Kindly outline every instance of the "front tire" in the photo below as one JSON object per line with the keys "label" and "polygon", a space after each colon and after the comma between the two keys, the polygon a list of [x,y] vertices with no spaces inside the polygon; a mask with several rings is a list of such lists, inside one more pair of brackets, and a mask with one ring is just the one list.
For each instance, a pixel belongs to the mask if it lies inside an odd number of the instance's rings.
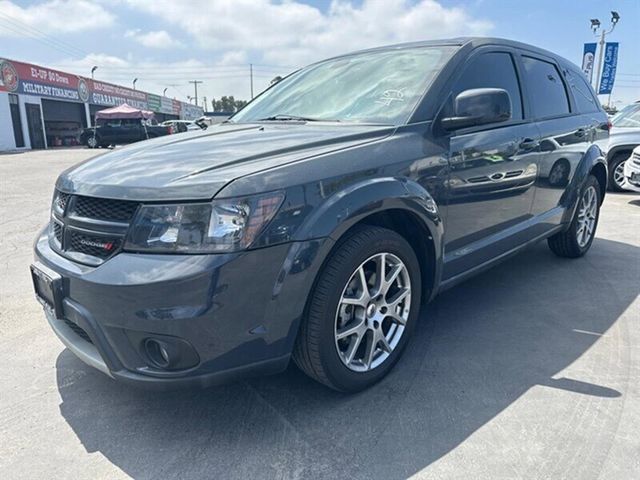
{"label": "front tire", "polygon": [[300,369],[312,378],[338,391],[353,392],[365,389],[382,379],[398,360],[410,337],[417,322],[421,293],[421,275],[417,257],[409,243],[394,231],[378,227],[362,226],[348,234],[332,253],[320,273],[310,298],[293,353],[293,359]]}
{"label": "front tire", "polygon": [[94,136],[89,136],[88,138],[87,136],[85,143],[87,147],[93,149],[98,148],[99,144],[99,138]]}
{"label": "front tire", "polygon": [[600,185],[596,178],[590,174],[584,185],[580,194],[577,207],[569,227],[566,231],[560,232],[554,235],[548,239],[549,248],[557,255],[561,257],[572,258],[577,258],[583,256],[589,249],[594,239],[599,218],[601,199]]}

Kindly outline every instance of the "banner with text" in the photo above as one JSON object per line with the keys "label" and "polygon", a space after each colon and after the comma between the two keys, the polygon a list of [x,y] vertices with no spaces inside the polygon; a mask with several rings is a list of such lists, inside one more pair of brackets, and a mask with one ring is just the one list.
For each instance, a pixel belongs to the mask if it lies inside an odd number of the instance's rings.
{"label": "banner with text", "polygon": [[582,70],[587,77],[589,82],[592,82],[593,73],[593,69],[597,44],[595,43],[585,43],[583,51]]}
{"label": "banner with text", "polygon": [[618,50],[619,46],[618,42],[607,42],[605,45],[604,57],[603,62],[602,72],[598,94],[610,94],[613,88],[617,66]]}

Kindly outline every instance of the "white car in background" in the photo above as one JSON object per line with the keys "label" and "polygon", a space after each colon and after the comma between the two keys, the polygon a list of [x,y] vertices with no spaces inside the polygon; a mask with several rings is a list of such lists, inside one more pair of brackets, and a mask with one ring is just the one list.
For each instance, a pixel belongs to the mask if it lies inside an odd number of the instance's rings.
{"label": "white car in background", "polygon": [[633,150],[633,151],[630,157],[624,162],[624,177],[625,183],[624,185],[625,189],[640,193],[640,145]]}
{"label": "white car in background", "polygon": [[175,133],[180,133],[188,131],[199,131],[203,128],[197,124],[196,121],[184,120],[168,120],[161,123],[162,126],[168,126],[172,127]]}

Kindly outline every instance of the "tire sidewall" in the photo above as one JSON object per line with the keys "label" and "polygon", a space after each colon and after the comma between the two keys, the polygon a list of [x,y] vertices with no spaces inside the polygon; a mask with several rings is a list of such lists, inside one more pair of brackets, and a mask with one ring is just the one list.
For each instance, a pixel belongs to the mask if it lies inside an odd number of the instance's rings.
{"label": "tire sidewall", "polygon": [[[342,391],[357,391],[367,387],[383,378],[396,363],[410,338],[416,325],[420,307],[421,295],[421,285],[420,270],[418,260],[411,246],[401,236],[390,230],[381,230],[386,234],[377,236],[375,241],[360,250],[347,261],[338,265],[338,274],[334,277],[336,282],[331,282],[330,292],[322,315],[319,350],[321,362],[330,381]],[[335,316],[344,288],[354,272],[362,263],[372,256],[382,252],[392,253],[402,260],[408,271],[411,284],[411,302],[410,313],[402,336],[399,343],[385,362],[372,370],[367,372],[355,372],[347,368],[340,358],[335,345]],[[334,256],[330,261],[336,260]]]}

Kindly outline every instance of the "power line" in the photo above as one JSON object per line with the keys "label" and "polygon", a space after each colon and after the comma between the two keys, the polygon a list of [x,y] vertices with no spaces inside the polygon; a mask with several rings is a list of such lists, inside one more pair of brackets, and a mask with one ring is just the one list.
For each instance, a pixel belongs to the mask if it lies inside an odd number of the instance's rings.
{"label": "power line", "polygon": [[0,12],[0,21],[6,22],[2,26],[7,29],[12,31],[17,34],[26,36],[39,41],[44,44],[50,47],[75,57],[77,56],[81,57],[90,55],[89,53],[71,44],[58,39],[9,15],[4,13]]}

